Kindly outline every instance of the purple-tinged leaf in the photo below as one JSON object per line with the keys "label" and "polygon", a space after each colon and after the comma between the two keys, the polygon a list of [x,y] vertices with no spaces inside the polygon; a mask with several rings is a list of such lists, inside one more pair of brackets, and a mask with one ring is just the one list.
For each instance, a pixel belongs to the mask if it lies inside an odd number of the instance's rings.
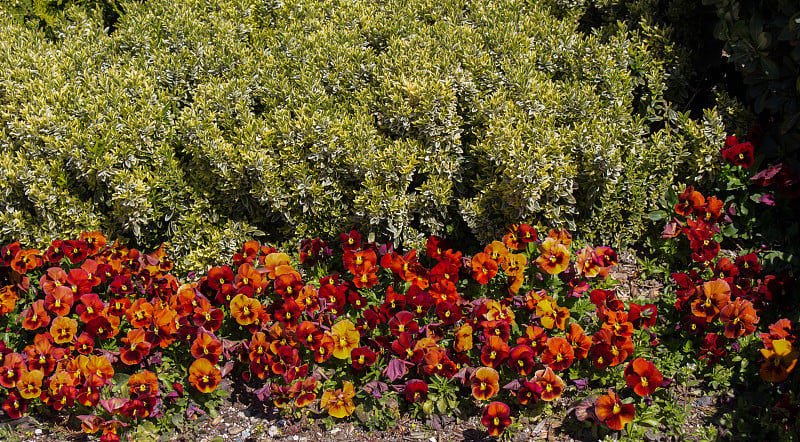
{"label": "purple-tinged leaf", "polygon": [[392,382],[393,382],[403,377],[407,372],[406,365],[403,360],[395,358],[389,363],[387,367],[383,372],[384,375]]}

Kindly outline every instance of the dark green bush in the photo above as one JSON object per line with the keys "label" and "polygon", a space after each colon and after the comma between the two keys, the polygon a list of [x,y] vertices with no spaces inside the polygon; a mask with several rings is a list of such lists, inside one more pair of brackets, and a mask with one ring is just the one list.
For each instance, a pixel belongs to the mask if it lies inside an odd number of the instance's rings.
{"label": "dark green bush", "polygon": [[796,169],[800,157],[800,3],[792,0],[757,1],[751,0],[704,0],[704,3],[714,7],[719,19],[714,35],[725,43],[725,53],[730,62],[742,75],[745,86],[745,96],[756,113],[760,115],[766,130],[761,145],[764,155],[769,159],[789,160]]}
{"label": "dark green bush", "polygon": [[197,269],[228,255],[236,244],[253,235],[265,234],[268,239],[335,234],[355,224],[404,244],[418,247],[428,233],[491,239],[510,221],[569,226],[589,235],[626,243],[642,233],[644,216],[672,183],[704,176],[714,168],[724,129],[714,109],[695,119],[665,98],[667,67],[647,37],[622,25],[613,30],[588,34],[578,30],[578,11],[554,10],[545,2],[434,0],[369,2],[337,1],[196,0],[184,2],[153,1],[122,4],[126,12],[111,35],[102,31],[102,17],[69,8],[62,38],[54,41],[5,17],[0,18],[0,171],[0,232],[5,240],[22,239],[31,245],[84,230],[101,229],[111,236],[125,236],[144,249],[166,240],[183,269]]}

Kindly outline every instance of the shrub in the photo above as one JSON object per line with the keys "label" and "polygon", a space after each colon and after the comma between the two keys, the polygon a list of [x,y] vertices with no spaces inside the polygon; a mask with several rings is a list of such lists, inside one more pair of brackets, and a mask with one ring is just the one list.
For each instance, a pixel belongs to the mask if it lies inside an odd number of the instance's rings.
{"label": "shrub", "polygon": [[115,33],[102,32],[101,18],[81,9],[68,9],[62,38],[53,41],[4,17],[0,18],[0,118],[2,125],[0,224],[3,238],[38,244],[85,230],[103,230],[149,249],[166,240],[175,256],[186,256],[178,269],[200,269],[218,261],[246,238],[263,234],[270,238],[329,236],[357,224],[406,246],[419,246],[426,239],[420,232],[442,234],[451,226],[450,237],[490,239],[510,220],[573,227],[584,234],[627,243],[643,231],[642,217],[671,183],[708,174],[713,168],[713,152],[722,139],[722,123],[713,109],[699,119],[673,109],[664,96],[667,71],[643,36],[624,27],[588,35],[578,31],[577,13],[555,12],[547,5],[512,2],[417,1],[407,2],[263,2],[252,0],[156,2],[126,3]]}

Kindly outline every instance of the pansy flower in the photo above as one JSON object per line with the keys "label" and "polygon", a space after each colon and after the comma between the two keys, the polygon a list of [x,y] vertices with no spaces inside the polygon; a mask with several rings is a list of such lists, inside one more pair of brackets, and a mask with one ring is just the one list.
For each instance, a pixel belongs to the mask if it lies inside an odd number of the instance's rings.
{"label": "pansy flower", "polygon": [[398,312],[390,319],[388,323],[392,336],[399,336],[402,332],[407,332],[413,335],[419,331],[419,326],[415,319],[415,315],[410,312],[404,310]]}
{"label": "pansy flower", "polygon": [[518,344],[530,346],[536,356],[540,355],[544,351],[548,337],[546,334],[544,329],[538,326],[528,325],[526,328],[524,336],[517,338],[516,343]]}
{"label": "pansy flower", "polygon": [[692,314],[701,318],[705,318],[708,323],[712,322],[718,317],[720,310],[730,302],[731,292],[730,287],[726,281],[722,279],[716,279],[704,283],[699,289],[699,297],[691,303],[691,308]]}
{"label": "pansy flower", "polygon": [[296,381],[290,388],[290,393],[294,398],[296,407],[302,408],[310,404],[315,400],[317,396],[315,392],[318,387],[319,383],[316,377],[312,376],[311,377],[301,380]]}
{"label": "pansy flower", "polygon": [[1,408],[6,412],[7,416],[12,419],[19,419],[25,413],[29,401],[25,399],[16,391],[10,391]]}
{"label": "pansy flower", "polygon": [[332,326],[330,335],[333,339],[334,348],[333,349],[333,356],[339,359],[347,359],[351,354],[352,350],[359,346],[360,336],[353,323],[349,319],[345,319]]}
{"label": "pansy flower", "polygon": [[194,361],[189,368],[189,381],[197,390],[203,393],[210,393],[215,390],[221,381],[221,373],[219,369],[208,360],[203,358]]}
{"label": "pansy flower", "polygon": [[481,357],[481,362],[488,367],[498,367],[508,358],[510,351],[509,345],[498,336],[490,336],[482,348]]}
{"label": "pansy flower", "polygon": [[595,415],[610,428],[616,430],[622,430],[626,424],[632,422],[635,415],[635,408],[633,404],[624,404],[617,395],[613,391],[609,389],[608,394],[600,396],[595,403]]}
{"label": "pansy flower", "polygon": [[472,278],[480,284],[484,285],[498,273],[498,263],[486,253],[478,253],[471,259]]}
{"label": "pansy flower", "polygon": [[121,339],[125,345],[120,348],[120,361],[127,365],[132,365],[139,364],[145,356],[149,354],[151,346],[150,342],[146,340],[146,334],[144,330],[140,328],[136,328],[129,331],[126,336]]}
{"label": "pansy flower", "polygon": [[629,305],[628,319],[636,329],[647,329],[655,325],[658,316],[657,307],[653,304],[639,305],[631,302]]}
{"label": "pansy flower", "polygon": [[216,364],[219,360],[222,353],[222,343],[211,334],[200,332],[193,342],[191,348],[191,353],[196,359],[203,358],[208,359],[212,364]]}
{"label": "pansy flower", "polygon": [[531,403],[535,404],[541,396],[543,390],[541,386],[537,383],[524,380],[523,379],[521,387],[516,391],[516,396],[519,401],[521,405],[526,406]]}
{"label": "pansy flower", "polygon": [[510,368],[522,376],[527,376],[532,374],[535,363],[534,359],[535,355],[530,346],[526,345],[517,345],[510,351],[509,355],[508,364]]}
{"label": "pansy flower", "polygon": [[536,259],[536,263],[542,272],[552,275],[560,273],[566,270],[569,264],[570,258],[570,253],[566,246],[554,238],[548,237],[539,245],[541,255]]}
{"label": "pansy flower", "polygon": [[674,209],[676,214],[686,217],[690,216],[695,212],[700,211],[706,202],[704,196],[699,192],[695,191],[693,186],[687,186],[684,192],[677,196],[679,200]]}
{"label": "pansy flower", "polygon": [[52,292],[45,297],[44,301],[44,305],[47,310],[58,316],[64,316],[68,315],[74,302],[74,298],[72,290],[66,286],[59,286],[54,288]]}
{"label": "pansy flower", "polygon": [[484,253],[488,255],[490,258],[498,263],[502,263],[509,252],[508,248],[502,242],[498,241],[493,241],[493,242],[484,247]]}
{"label": "pansy flower", "polygon": [[708,365],[714,365],[727,355],[727,340],[724,336],[714,333],[708,333],[703,340],[700,349],[698,359],[705,359]]}
{"label": "pansy flower", "polygon": [[45,301],[40,299],[35,301],[25,310],[21,314],[22,318],[22,327],[28,330],[35,330],[39,328],[47,326],[50,322],[50,318],[45,309]]}
{"label": "pansy flower", "polygon": [[727,145],[720,150],[721,155],[730,163],[736,166],[747,168],[751,167],[754,161],[754,146],[749,142],[745,142],[732,145]]}
{"label": "pansy flower", "polygon": [[554,373],[554,371],[549,367],[544,368],[546,369],[536,371],[533,381],[538,384],[542,389],[541,399],[547,401],[552,401],[561,396],[565,385],[562,379]]}
{"label": "pansy flower", "polygon": [[72,343],[74,341],[77,330],[77,321],[71,318],[60,316],[51,322],[50,333],[55,343],[58,344]]}
{"label": "pansy flower", "polygon": [[498,436],[511,424],[510,411],[509,406],[501,402],[493,402],[484,409],[482,416],[481,422],[487,429],[488,433],[492,436]]}
{"label": "pansy flower", "polygon": [[39,250],[31,249],[24,250],[20,249],[15,255],[10,264],[10,267],[20,274],[25,274],[27,271],[32,270],[42,265],[41,254]]}
{"label": "pansy flower", "polygon": [[785,380],[790,372],[795,368],[800,352],[793,348],[792,344],[786,339],[772,340],[772,349],[761,349],[760,351],[765,359],[760,369],[760,374],[763,379],[768,382],[781,382]]}
{"label": "pansy flower", "polygon": [[344,251],[354,251],[358,250],[361,246],[361,235],[354,229],[347,233],[340,233],[340,239],[342,243],[342,247]]}
{"label": "pansy flower", "polygon": [[38,370],[33,370],[31,371],[23,371],[16,382],[16,387],[19,392],[21,397],[25,399],[32,399],[37,398],[41,395],[42,391],[41,389],[44,376],[42,372]]}
{"label": "pansy flower", "polygon": [[570,323],[568,327],[566,339],[573,348],[575,359],[583,359],[587,357],[592,344],[591,338],[585,335],[582,327],[576,323]]}
{"label": "pansy flower", "polygon": [[417,403],[425,401],[429,388],[427,383],[421,380],[417,379],[412,379],[405,383],[404,392],[406,399],[409,403]]}
{"label": "pansy flower", "polygon": [[720,312],[720,320],[725,324],[724,331],[724,336],[730,339],[736,339],[742,336],[752,334],[755,330],[755,324],[759,323],[759,318],[756,313],[751,302],[745,299],[737,298],[736,300],[726,305]]}
{"label": "pansy flower", "polygon": [[352,382],[344,381],[342,390],[329,390],[324,392],[321,401],[321,406],[326,409],[330,415],[336,418],[343,418],[352,414],[355,409],[355,405],[352,400],[355,395],[355,391]]}
{"label": "pansy flower", "polygon": [[130,308],[126,310],[125,314],[128,321],[134,328],[146,328],[151,325],[153,313],[153,306],[143,298],[137,298],[132,304]]}
{"label": "pansy flower", "polygon": [[624,374],[627,385],[634,390],[634,392],[640,396],[647,396],[652,395],[655,390],[660,387],[663,381],[663,376],[653,363],[642,358],[636,358],[627,365]]}
{"label": "pansy flower", "polygon": [[494,368],[488,367],[480,367],[471,374],[470,381],[473,397],[479,400],[487,400],[495,396],[499,391],[499,374]]}
{"label": "pansy flower", "polygon": [[262,304],[258,300],[246,296],[242,294],[238,294],[232,299],[230,307],[231,309],[231,315],[240,325],[247,326],[253,324],[259,317],[263,308]]}
{"label": "pansy flower", "polygon": [[410,281],[414,278],[415,274],[413,270],[417,261],[416,250],[413,250],[402,256],[401,256],[395,252],[385,254],[381,259],[381,266],[388,269],[403,280],[406,281]]}
{"label": "pansy flower", "polygon": [[3,359],[3,363],[0,367],[0,385],[8,389],[14,388],[23,371],[26,371],[27,369],[23,356],[17,353],[7,353]]}
{"label": "pansy flower", "polygon": [[536,315],[540,317],[540,322],[543,327],[549,329],[556,327],[562,330],[564,330],[566,323],[570,316],[569,310],[565,307],[558,307],[555,300],[548,298],[541,300],[536,306]]}
{"label": "pansy flower", "polygon": [[464,352],[472,349],[473,345],[473,329],[471,325],[467,324],[462,324],[456,331],[455,335],[455,339],[453,345],[456,352]]}
{"label": "pansy flower", "polygon": [[367,347],[359,347],[354,349],[351,353],[351,359],[353,368],[357,371],[370,366],[374,364],[377,359],[377,355],[371,350]]}
{"label": "pansy flower", "polygon": [[574,359],[574,352],[573,348],[565,338],[561,337],[552,337],[547,341],[546,346],[542,355],[542,362],[555,371],[561,371],[571,366]]}
{"label": "pansy flower", "polygon": [[451,249],[452,247],[448,241],[437,236],[430,236],[426,243],[426,250],[427,256],[438,261],[442,258],[445,251]]}
{"label": "pansy flower", "polygon": [[109,360],[105,357],[101,356],[92,355],[81,359],[79,364],[80,372],[86,380],[86,385],[92,386],[96,388],[99,388],[106,384],[114,375],[115,371]]}

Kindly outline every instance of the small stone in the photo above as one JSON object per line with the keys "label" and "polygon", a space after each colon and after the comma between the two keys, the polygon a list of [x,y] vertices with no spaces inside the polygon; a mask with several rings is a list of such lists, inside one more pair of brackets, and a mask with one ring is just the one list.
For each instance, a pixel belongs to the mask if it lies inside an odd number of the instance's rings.
{"label": "small stone", "polygon": [[237,413],[237,417],[239,417],[241,419],[247,419],[246,415],[244,414],[245,413],[241,411]]}
{"label": "small stone", "polygon": [[279,434],[279,430],[275,425],[271,425],[268,429],[268,435],[271,437],[275,437]]}
{"label": "small stone", "polygon": [[342,429],[337,427],[330,431],[331,434],[335,434],[341,431],[341,430]]}
{"label": "small stone", "polygon": [[431,442],[437,442],[436,438],[434,437],[430,437],[429,440]]}
{"label": "small stone", "polygon": [[222,415],[220,415],[218,416],[212,420],[211,424],[212,426],[216,426],[220,424],[221,423],[223,418]]}
{"label": "small stone", "polygon": [[236,435],[242,432],[243,430],[244,429],[238,426],[234,426],[234,427],[228,430],[228,433],[232,435]]}
{"label": "small stone", "polygon": [[40,429],[37,429],[33,432],[37,435],[40,435],[44,432]]}
{"label": "small stone", "polygon": [[249,430],[245,430],[240,434],[241,438],[246,439],[250,437],[251,436],[251,432]]}

